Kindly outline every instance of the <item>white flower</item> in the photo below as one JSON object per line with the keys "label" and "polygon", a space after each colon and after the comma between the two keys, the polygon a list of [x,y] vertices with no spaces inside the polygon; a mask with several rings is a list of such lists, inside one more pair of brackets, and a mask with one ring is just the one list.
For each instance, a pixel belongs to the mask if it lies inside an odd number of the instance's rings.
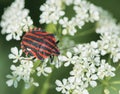
{"label": "white flower", "polygon": [[76,61],[78,57],[76,56],[72,56],[72,53],[71,52],[67,52],[66,55],[67,56],[59,56],[59,60],[65,62],[64,65],[65,67],[66,65],[66,67],[70,65],[70,63],[74,64],[75,63],[75,59]]}
{"label": "white flower", "polygon": [[24,72],[22,74],[22,78],[24,81],[28,81],[30,78],[30,76],[33,70],[33,62],[29,60],[23,60],[22,59],[21,64],[22,65],[18,66],[22,68],[22,71],[20,72]]}
{"label": "white flower", "polygon": [[39,83],[33,81],[35,80],[32,78],[30,78],[29,81],[25,82],[25,88],[27,89],[31,87],[33,85],[37,87],[39,86]]}
{"label": "white flower", "polygon": [[103,40],[105,41],[98,41],[99,49],[102,56],[103,54],[103,56],[107,54],[107,51],[109,47],[107,43],[106,44],[107,40]]}
{"label": "white flower", "polygon": [[100,15],[100,19],[97,23],[97,27],[98,26],[96,30],[96,34],[97,33],[101,34],[101,40],[98,41],[99,49],[101,51],[101,55],[105,56],[103,55],[110,53],[110,58],[113,59],[113,62],[118,62],[120,59],[120,49],[119,51],[120,46],[118,45],[120,42],[120,36],[119,38],[120,32],[120,26],[116,24],[116,20],[107,12],[100,8],[99,7]]}
{"label": "white flower", "polygon": [[[65,41],[61,43],[63,47],[70,47],[68,48],[75,46],[74,48],[72,49],[67,49],[66,54],[63,49],[60,56],[58,56],[58,59],[54,60],[53,66],[54,65],[57,67],[61,66],[63,63],[65,67],[68,67],[71,63],[73,67],[70,73],[69,71],[70,75],[66,80],[64,77],[62,81],[56,79],[56,86],[57,84],[56,90],[64,94],[89,94],[88,90],[87,90],[89,86],[94,87],[98,86],[97,85],[97,80],[99,79],[103,80],[106,77],[114,77],[115,75],[115,68],[112,66],[108,64],[112,62],[108,62],[107,64],[106,60],[105,60],[101,58],[108,54],[113,61],[114,62],[118,62],[120,59],[120,25],[117,25],[117,24],[116,20],[112,18],[109,14],[98,7],[85,0],[46,0],[45,4],[44,4],[39,8],[42,12],[41,16],[40,17],[40,23],[53,24],[61,25],[55,29],[61,30],[62,35],[70,35],[74,36],[77,31],[82,28],[85,23],[92,22],[96,22],[95,28],[96,34],[97,32],[100,36],[99,40],[88,42],[90,43],[78,44],[76,47],[75,43],[71,43],[70,44],[71,40]],[[13,47],[15,48],[11,48],[11,53],[9,56],[9,58],[14,60],[12,61],[16,63],[19,59],[20,63],[20,66],[11,65],[10,69],[12,70],[12,75],[8,75],[7,77],[11,79],[6,82],[9,86],[15,85],[13,86],[17,88],[17,83],[22,79],[25,83],[25,88],[29,88],[32,85],[39,86],[39,84],[33,81],[35,80],[31,76],[31,74],[37,71],[37,76],[41,76],[43,74],[44,76],[48,76],[48,74],[52,72],[52,68],[47,66],[47,61],[46,61],[42,64],[36,68],[36,65],[35,68],[37,69],[34,69],[32,60],[31,59],[27,59],[23,57],[21,57],[22,53],[22,50],[18,51],[18,47]],[[6,39],[9,40],[14,39],[19,40],[23,33],[28,31],[30,27],[33,23],[31,19],[28,15],[29,11],[26,9],[24,9],[24,0],[21,1],[17,0],[7,9],[2,18],[1,24],[0,24],[3,29],[2,30],[2,34],[7,34]],[[71,6],[76,15],[72,17],[66,17],[65,12],[65,8]],[[104,90],[104,92],[109,94],[109,92]],[[59,63],[60,65],[57,64]]]}
{"label": "white flower", "polygon": [[13,60],[14,63],[19,62],[17,61],[22,59],[21,54],[22,56],[22,50],[20,48],[19,52],[17,47],[12,47],[11,50],[11,55],[10,53],[8,57],[10,58],[8,59],[13,59]]}
{"label": "white flower", "polygon": [[59,22],[63,27],[67,27],[68,22],[68,18],[67,17],[63,17],[65,18],[59,20]]}
{"label": "white flower", "polygon": [[114,77],[115,75],[114,70],[115,72],[115,68],[108,64],[108,62],[107,64],[105,60],[101,60],[101,64],[99,68],[98,67],[98,71],[97,74],[100,79],[103,79],[105,77]]}
{"label": "white flower", "polygon": [[[40,9],[42,12],[42,14],[40,16],[40,23],[44,23],[48,24],[50,23],[57,24],[59,21],[59,23],[62,27],[63,28],[62,33],[63,35],[67,35],[68,34],[74,36],[77,31],[76,27],[77,28],[78,26],[80,30],[85,23],[86,22],[90,22],[88,21],[94,22],[99,20],[99,13],[98,8],[94,5],[84,0],[60,0],[56,2],[56,0],[47,0],[44,5],[41,6]],[[67,7],[72,4],[74,6],[72,7],[75,13],[76,13],[75,16],[71,17],[72,18],[66,17],[64,17],[64,15],[66,11],[63,10],[62,4],[68,5],[65,7]],[[69,19],[71,20],[68,20]]]}
{"label": "white flower", "polygon": [[113,62],[118,62],[120,59],[120,49],[118,48],[112,48],[111,50],[111,54],[110,58],[113,58]]}
{"label": "white flower", "polygon": [[104,90],[104,94],[110,94],[110,93],[109,89],[105,88]]}
{"label": "white flower", "polygon": [[90,44],[92,47],[92,48],[96,48],[94,49],[98,48],[98,43],[94,41],[91,41]]}
{"label": "white flower", "polygon": [[47,64],[44,62],[41,67],[38,67],[36,68],[37,72],[37,76],[41,76],[42,73],[44,76],[48,76],[48,74],[52,72],[52,71],[51,67],[47,67]]}
{"label": "white flower", "polygon": [[67,4],[66,5],[70,6],[69,5],[73,4],[73,1],[75,0],[65,0],[63,1]]}
{"label": "white flower", "polygon": [[18,83],[21,79],[22,80],[26,83],[27,83],[25,87],[29,87],[31,83],[32,84],[36,86],[38,86],[38,84],[33,82],[33,81],[30,76],[32,75],[30,74],[34,71],[33,66],[33,62],[29,60],[23,60],[25,59],[21,60],[20,61],[20,65],[16,66],[15,65],[11,65],[10,69],[12,70],[12,75],[6,75],[8,76],[6,77],[11,79],[6,82],[8,85],[9,86],[10,86],[14,85],[15,89],[18,85]]}
{"label": "white flower", "polygon": [[[98,78],[97,74],[92,74],[92,75],[89,73],[86,74],[87,78],[86,76],[86,82],[90,84],[90,86],[95,87],[97,86],[97,82],[96,81]],[[84,79],[85,79],[85,78],[84,77]]]}
{"label": "white flower", "polygon": [[89,11],[90,13],[90,20],[91,22],[98,21],[100,19],[99,14],[98,8],[94,5],[92,4],[91,3]]}
{"label": "white flower", "polygon": [[29,81],[31,73],[32,73],[33,69],[32,70],[33,66],[33,62],[28,60],[21,60],[21,64],[19,66],[11,65],[11,67],[10,67],[14,74],[15,74],[19,77],[18,78],[23,80],[26,81],[24,82]]}
{"label": "white flower", "polygon": [[3,34],[7,34],[6,39],[8,41],[12,40],[10,39],[20,40],[20,38],[22,35],[25,29],[25,32],[33,23],[31,19],[28,15],[29,11],[28,9],[24,9],[24,0],[15,0],[11,5],[11,6],[7,8],[2,16],[2,21],[1,19],[0,25],[2,28],[2,29],[1,33]]}
{"label": "white flower", "polygon": [[[61,45],[65,45],[63,46],[58,47],[61,49],[72,49],[69,47],[73,47],[71,46],[75,45],[75,41],[70,39],[70,38],[66,36],[67,37],[63,37],[62,40],[65,40],[61,42]],[[64,53],[64,50],[61,50],[61,53]],[[67,42],[67,46],[66,44]]]}
{"label": "white flower", "polygon": [[72,94],[89,94],[88,90],[86,89],[79,88],[74,90],[73,90]]}
{"label": "white flower", "polygon": [[27,19],[23,19],[23,21],[21,23],[21,27],[23,27],[23,31],[28,32],[29,30],[29,25],[30,27],[33,23],[33,22],[29,16],[27,17],[25,18]]}
{"label": "white flower", "polygon": [[10,79],[7,81],[6,82],[6,83],[8,86],[12,86],[13,85],[16,89],[18,85],[18,81],[19,83],[20,79],[18,79],[17,75],[14,73],[11,74],[13,75],[9,75],[5,76]]}
{"label": "white flower", "polygon": [[74,35],[77,31],[75,27],[74,18],[69,21],[68,22],[68,18],[67,17],[63,17],[65,18],[59,20],[59,22],[62,26],[64,28],[62,32],[63,35],[70,34],[70,35]]}
{"label": "white flower", "polygon": [[56,87],[56,89],[59,93],[60,91],[64,94],[70,94],[69,91],[69,86],[67,86],[68,84],[67,79],[63,79],[62,82],[58,80],[55,81],[57,82],[55,82],[58,87]]}
{"label": "white flower", "polygon": [[59,55],[58,57],[54,57],[54,59],[52,63],[50,64],[53,65],[57,68],[60,68],[62,65],[64,63],[59,60]]}
{"label": "white flower", "polygon": [[120,90],[119,89],[119,94],[120,94]]}
{"label": "white flower", "polygon": [[45,4],[40,7],[40,9],[42,12],[42,14],[40,16],[40,23],[48,23],[46,24],[51,23],[57,24],[57,22],[61,16],[63,16],[65,14],[64,11],[61,10],[61,2],[62,4],[61,0],[60,0],[56,2],[56,0],[47,0]]}

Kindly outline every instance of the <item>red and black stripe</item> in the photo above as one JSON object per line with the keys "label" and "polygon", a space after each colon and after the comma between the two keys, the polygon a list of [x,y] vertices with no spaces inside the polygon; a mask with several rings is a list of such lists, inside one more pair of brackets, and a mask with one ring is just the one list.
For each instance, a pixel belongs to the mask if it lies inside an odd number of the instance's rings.
{"label": "red and black stripe", "polygon": [[49,53],[51,50],[51,52],[56,53],[55,51],[58,49],[55,47],[57,45],[52,46],[54,45],[52,45],[47,42],[42,38],[39,38],[39,39],[32,36],[27,36],[22,40],[25,41],[26,41],[34,45],[35,46],[39,47],[40,49],[42,47],[48,49]]}
{"label": "red and black stripe", "polygon": [[39,31],[42,29],[35,29],[31,30],[32,31],[26,33],[23,38],[21,43],[21,47],[24,51],[25,53],[31,55],[29,56],[33,56],[41,60],[42,60],[48,57],[49,56],[54,55],[52,56],[56,55],[56,56],[60,54],[58,48],[56,44],[56,40],[53,34],[52,34],[45,32],[41,31],[43,32]]}

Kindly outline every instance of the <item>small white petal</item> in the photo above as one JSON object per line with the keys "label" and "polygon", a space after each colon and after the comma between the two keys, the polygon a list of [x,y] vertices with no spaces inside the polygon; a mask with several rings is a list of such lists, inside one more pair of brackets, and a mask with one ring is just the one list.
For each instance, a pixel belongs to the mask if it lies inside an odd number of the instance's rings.
{"label": "small white petal", "polygon": [[59,92],[63,89],[59,87],[56,87],[56,90]]}
{"label": "small white petal", "polygon": [[68,52],[66,53],[69,58],[73,57],[72,56],[72,53],[70,52]]}
{"label": "small white petal", "polygon": [[20,49],[19,54],[21,57],[22,53],[22,49]]}
{"label": "small white petal", "polygon": [[75,77],[70,77],[69,76],[68,81],[71,83],[75,81]]}
{"label": "small white petal", "polygon": [[13,80],[12,79],[7,81],[6,80],[6,84],[9,86],[12,86],[13,84]]}
{"label": "small white petal", "polygon": [[37,76],[41,76],[41,72],[37,72]]}
{"label": "small white petal", "polygon": [[11,52],[15,54],[16,55],[18,55],[18,48],[17,47],[13,47],[12,49],[11,47]]}
{"label": "small white petal", "polygon": [[64,79],[62,80],[64,85],[68,84],[67,83],[67,79]]}
{"label": "small white petal", "polygon": [[11,54],[8,55],[9,59],[15,59],[17,57],[15,55]]}
{"label": "small white petal", "polygon": [[34,81],[33,85],[37,87],[39,86],[39,83],[35,83]]}
{"label": "small white petal", "polygon": [[83,89],[83,94],[89,94],[89,92],[85,89],[84,91]]}
{"label": "small white petal", "polygon": [[90,77],[94,80],[98,79],[98,76],[97,75],[93,75]]}
{"label": "small white petal", "polygon": [[57,86],[62,86],[62,84],[60,80],[56,80],[55,82]]}
{"label": "small white petal", "polygon": [[64,66],[67,67],[71,64],[70,63],[69,61],[65,63]]}
{"label": "small white petal", "polygon": [[36,69],[37,71],[41,71],[39,70],[42,68],[38,67]]}
{"label": "small white petal", "polygon": [[110,92],[106,87],[104,90],[104,94],[110,94]]}
{"label": "small white petal", "polygon": [[93,41],[92,40],[91,45],[93,48],[97,48],[98,46],[99,45],[95,42]]}
{"label": "small white petal", "polygon": [[97,82],[95,81],[90,81],[90,85],[93,87],[96,87],[97,86]]}
{"label": "small white petal", "polygon": [[67,34],[67,30],[65,29],[63,29],[62,34],[65,35]]}
{"label": "small white petal", "polygon": [[10,75],[5,76],[8,78],[12,78],[12,76]]}
{"label": "small white petal", "polygon": [[18,82],[16,81],[14,81],[14,87],[17,88],[18,84]]}
{"label": "small white petal", "polygon": [[13,60],[13,64],[14,63],[18,62],[18,59],[14,59],[16,60]]}
{"label": "small white petal", "polygon": [[16,66],[15,65],[11,65],[10,69],[12,70],[16,70]]}
{"label": "small white petal", "polygon": [[53,72],[52,71],[51,67],[47,67],[43,70],[46,72],[49,73]]}
{"label": "small white petal", "polygon": [[26,83],[25,85],[25,89],[28,89],[30,86],[30,84]]}
{"label": "small white petal", "polygon": [[9,41],[12,39],[12,34],[8,34],[6,37],[6,40]]}
{"label": "small white petal", "polygon": [[64,61],[63,62],[68,60],[69,59],[65,56],[60,56],[58,57],[60,61]]}

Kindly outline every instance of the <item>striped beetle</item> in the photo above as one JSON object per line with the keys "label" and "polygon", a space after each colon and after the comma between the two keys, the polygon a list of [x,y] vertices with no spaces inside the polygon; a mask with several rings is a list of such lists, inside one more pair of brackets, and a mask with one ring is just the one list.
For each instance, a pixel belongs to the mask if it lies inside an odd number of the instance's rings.
{"label": "striped beetle", "polygon": [[31,29],[28,33],[27,31],[26,33],[23,37],[21,43],[21,47],[23,51],[26,55],[33,56],[35,58],[40,59],[38,60],[43,60],[49,57],[50,57],[52,63],[54,56],[58,56],[60,53],[58,48],[57,45],[58,41],[57,43],[54,35],[55,34],[52,34],[42,30],[41,28],[33,28],[35,29]]}

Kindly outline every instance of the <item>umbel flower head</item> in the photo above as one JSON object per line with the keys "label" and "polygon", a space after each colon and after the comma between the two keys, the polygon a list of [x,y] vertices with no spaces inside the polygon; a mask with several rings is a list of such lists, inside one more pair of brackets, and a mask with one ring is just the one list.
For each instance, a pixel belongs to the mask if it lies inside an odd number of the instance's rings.
{"label": "umbel flower head", "polygon": [[14,2],[9,6],[11,7],[6,8],[4,14],[2,15],[2,19],[0,23],[0,25],[2,28],[2,29],[1,33],[3,34],[7,34],[6,39],[8,41],[12,39],[19,40],[23,33],[24,32],[28,31],[30,27],[33,23],[32,19],[28,16],[29,11],[28,9],[24,9],[24,2],[26,1],[22,0],[15,0],[15,2]]}
{"label": "umbel flower head", "polygon": [[[32,75],[34,74],[38,77],[44,76],[49,79],[51,75],[48,74],[55,72],[54,69],[57,69],[60,73],[59,67],[63,67],[65,68],[70,67],[71,69],[68,76],[64,77],[60,81],[57,77],[55,82],[56,86],[56,91],[65,94],[89,94],[89,88],[93,88],[97,87],[100,83],[103,84],[106,80],[106,78],[108,82],[110,78],[116,76],[115,72],[119,67],[117,69],[112,63],[118,64],[120,60],[120,26],[112,16],[107,12],[101,8],[94,5],[86,0],[46,0],[46,2],[40,7],[40,11],[42,11],[39,22],[47,25],[47,29],[56,34],[56,38],[60,40],[59,48],[61,49],[60,52],[61,53],[58,57],[54,57],[53,63],[50,63],[50,59],[48,58],[43,61],[36,59],[32,59],[34,58],[23,54],[21,49],[18,50],[17,46],[11,48],[11,53],[8,57],[14,61],[10,68],[12,72],[7,77],[9,80],[6,82],[8,86],[12,86],[12,85],[16,88],[21,80],[25,83],[25,88],[28,88],[33,85],[35,86],[39,86],[40,82],[35,82],[35,77]],[[13,39],[20,40],[20,38],[23,34],[23,32],[29,31],[29,29],[33,23],[32,19],[28,15],[29,12],[28,9],[24,9],[24,0],[20,1],[21,0],[15,0],[10,7],[6,9],[2,17],[1,25],[2,29],[2,34],[7,34],[6,39],[9,40]],[[95,41],[91,41],[87,43],[80,43],[79,40],[75,41],[74,38],[78,35],[85,32],[81,30],[86,23],[94,23],[95,25],[94,30],[96,34],[99,34],[99,39]],[[71,7],[75,14],[72,16],[70,18],[66,11],[67,7]],[[105,86],[104,92],[109,91]],[[16,14],[12,17],[13,12]]]}
{"label": "umbel flower head", "polygon": [[[94,5],[90,3],[85,0],[58,0],[60,1],[52,0],[46,0],[45,4],[40,7],[40,9],[42,12],[42,14],[40,16],[40,23],[44,23],[49,24],[51,23],[56,24],[60,24],[63,30],[62,29],[62,34],[64,35],[68,34],[73,36],[77,31],[76,27],[80,28],[81,29],[83,25],[87,22],[94,22],[99,20],[99,12],[97,11],[97,7]],[[63,9],[63,5],[64,5],[68,6],[73,5],[73,9],[76,14],[74,17],[70,18],[69,18],[65,15],[66,13],[64,12],[66,12],[64,8]]]}
{"label": "umbel flower head", "polygon": [[[100,39],[101,40],[95,41],[97,42],[93,41],[89,43],[84,44],[80,44],[73,48],[74,49],[70,52],[68,52],[67,51],[66,56],[59,56],[61,57],[60,60],[65,62],[64,63],[65,67],[67,63],[67,66],[71,64],[74,65],[73,69],[70,73],[70,78],[69,76],[66,80],[66,85],[63,81],[63,85],[61,81],[57,80],[56,81],[56,85],[58,86],[56,89],[59,93],[60,91],[64,94],[68,94],[70,93],[74,94],[79,94],[78,92],[81,92],[81,89],[85,90],[86,92],[87,93],[83,92],[81,94],[88,94],[87,88],[90,86],[92,87],[96,87],[97,85],[97,80],[102,79],[102,80],[106,77],[114,77],[115,75],[114,71],[116,70],[114,67],[109,64],[111,62],[106,62],[106,60],[101,58],[101,56],[106,56],[104,55],[110,54],[110,56],[109,58],[113,59],[114,64],[120,60],[119,56],[120,52],[120,47],[118,43],[120,43],[120,36],[119,38],[120,32],[120,26],[116,24],[116,20],[111,17],[109,13],[100,8],[98,8],[98,10],[100,14],[100,19],[97,23],[96,33],[97,33],[101,34]],[[74,61],[74,63],[72,62],[69,61]],[[109,20],[110,19],[112,20]],[[77,58],[74,58],[75,57]],[[69,80],[70,79],[72,80]]]}

